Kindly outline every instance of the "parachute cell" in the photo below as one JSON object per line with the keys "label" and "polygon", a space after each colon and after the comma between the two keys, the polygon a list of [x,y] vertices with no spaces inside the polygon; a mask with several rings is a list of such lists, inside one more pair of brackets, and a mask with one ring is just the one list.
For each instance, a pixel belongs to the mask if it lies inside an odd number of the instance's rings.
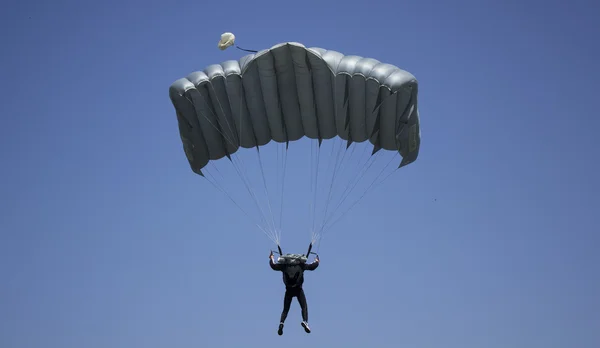
{"label": "parachute cell", "polygon": [[[418,83],[413,75],[393,65],[382,63],[375,59],[343,54],[321,48],[307,48],[300,43],[287,42],[243,57],[237,61],[229,61],[209,66],[201,72],[196,72],[174,82],[170,88],[170,97],[176,111],[181,139],[189,163],[193,171],[202,175],[202,170],[210,161],[230,156],[242,148],[260,147],[270,142],[287,143],[306,137],[320,140],[339,137],[348,143],[370,141],[373,145],[373,154],[381,149],[399,152],[402,157],[400,167],[416,161],[419,152],[420,140],[419,116],[417,105]],[[233,45],[233,38],[224,38],[224,45]]]}

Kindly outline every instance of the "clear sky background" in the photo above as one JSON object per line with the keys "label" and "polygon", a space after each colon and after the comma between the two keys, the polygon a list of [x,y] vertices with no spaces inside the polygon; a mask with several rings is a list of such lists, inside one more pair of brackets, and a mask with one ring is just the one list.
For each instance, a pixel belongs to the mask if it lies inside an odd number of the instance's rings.
{"label": "clear sky background", "polygon": [[[261,347],[284,344],[288,347],[600,348],[599,170],[598,117],[600,11],[595,1],[308,1],[132,1],[4,1],[0,11],[0,346],[4,348]],[[306,335],[300,326],[300,308],[294,301],[283,337],[276,334],[284,291],[280,275],[269,269],[267,256],[273,245],[226,198],[188,168],[167,89],[173,81],[205,66],[244,55],[235,49],[219,51],[215,44],[224,30],[236,33],[239,46],[263,50],[286,40],[374,58],[407,69],[420,80],[421,157],[372,191],[328,233],[320,248],[321,266],[305,282],[313,333]],[[285,194],[284,249],[304,253],[307,243],[305,188],[295,173],[303,167],[298,161],[292,168]],[[298,143],[292,150],[309,155],[310,147]],[[273,156],[263,162],[266,172],[273,171]]]}

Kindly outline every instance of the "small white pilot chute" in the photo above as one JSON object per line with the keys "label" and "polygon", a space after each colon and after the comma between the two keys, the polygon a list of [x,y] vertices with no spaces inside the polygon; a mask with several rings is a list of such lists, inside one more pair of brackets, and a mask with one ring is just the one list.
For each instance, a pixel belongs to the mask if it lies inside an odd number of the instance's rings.
{"label": "small white pilot chute", "polygon": [[224,50],[233,45],[234,45],[235,41],[235,37],[234,33],[226,32],[221,35],[221,38],[218,44],[218,48],[221,50]]}
{"label": "small white pilot chute", "polygon": [[[221,35],[221,39],[218,43],[218,47],[220,50],[224,50],[231,46],[235,45],[235,35],[230,32],[226,32]],[[236,45],[234,46],[240,50],[253,53],[259,52],[255,50],[245,49]]]}

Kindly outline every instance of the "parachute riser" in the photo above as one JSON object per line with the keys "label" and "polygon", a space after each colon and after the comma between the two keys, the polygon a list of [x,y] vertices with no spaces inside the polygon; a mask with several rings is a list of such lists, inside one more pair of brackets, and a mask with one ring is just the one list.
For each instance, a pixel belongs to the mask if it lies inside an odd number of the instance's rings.
{"label": "parachute riser", "polygon": [[312,241],[309,246],[308,251],[306,255],[308,257],[310,254],[313,246]]}
{"label": "parachute riser", "polygon": [[277,254],[281,256],[283,256],[283,253],[281,247],[278,245],[277,247],[278,251],[271,250],[271,253]]}
{"label": "parachute riser", "polygon": [[317,258],[318,256],[318,254],[314,252],[311,252],[313,246],[312,241],[309,246],[308,251],[306,255],[306,256],[308,260],[308,257],[312,254],[316,256]]}

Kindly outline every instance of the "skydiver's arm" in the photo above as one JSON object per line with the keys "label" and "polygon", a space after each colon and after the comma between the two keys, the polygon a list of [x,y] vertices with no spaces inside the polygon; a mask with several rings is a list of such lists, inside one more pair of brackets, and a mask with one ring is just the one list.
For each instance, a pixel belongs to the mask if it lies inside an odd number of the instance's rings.
{"label": "skydiver's arm", "polygon": [[318,259],[314,259],[316,260],[309,264],[306,264],[305,266],[305,270],[312,271],[316,269],[319,265],[319,261]]}
{"label": "skydiver's arm", "polygon": [[271,268],[275,271],[281,271],[283,266],[282,264],[275,263],[273,257],[270,257],[270,259],[269,263]]}

